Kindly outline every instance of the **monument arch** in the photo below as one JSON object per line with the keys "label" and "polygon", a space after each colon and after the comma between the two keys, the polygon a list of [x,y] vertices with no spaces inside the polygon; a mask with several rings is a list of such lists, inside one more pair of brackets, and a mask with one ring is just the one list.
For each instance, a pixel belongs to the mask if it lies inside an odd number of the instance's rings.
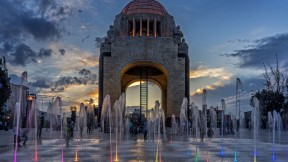
{"label": "monument arch", "polygon": [[[184,39],[184,35],[181,31],[180,26],[176,26],[174,19],[167,11],[162,4],[155,0],[131,0],[115,18],[113,25],[110,25],[105,41],[101,45],[100,49],[99,68],[99,106],[101,110],[103,100],[106,94],[110,95],[113,104],[125,90],[130,83],[137,80],[141,83],[146,83],[140,81],[147,80],[152,81],[161,87],[162,95],[162,100],[161,107],[163,107],[166,117],[171,117],[172,115],[179,116],[181,104],[184,97],[189,98],[189,67],[188,46]],[[146,85],[140,85],[141,95],[140,104],[144,109],[147,96]]]}

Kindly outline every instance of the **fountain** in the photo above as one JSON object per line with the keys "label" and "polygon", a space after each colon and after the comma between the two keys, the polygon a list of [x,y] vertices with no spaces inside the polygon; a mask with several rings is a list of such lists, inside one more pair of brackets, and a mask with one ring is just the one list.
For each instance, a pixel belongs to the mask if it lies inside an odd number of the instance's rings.
{"label": "fountain", "polygon": [[197,131],[199,127],[199,119],[200,121],[199,116],[199,111],[197,105],[196,107],[194,103],[192,103],[192,134],[195,135],[196,141],[197,139],[197,132],[199,131]]}
{"label": "fountain", "polygon": [[207,138],[207,129],[208,131],[207,126],[207,104],[206,100],[207,96],[207,92],[206,89],[203,89],[202,98],[202,107],[201,122],[201,128],[205,130],[203,131],[206,133],[204,133],[206,136]]}
{"label": "fountain", "polygon": [[111,107],[110,96],[108,95],[106,95],[103,102],[102,106],[101,119],[101,127],[103,134],[103,138],[105,134],[104,133],[108,131],[109,131],[110,139],[110,162],[114,161],[113,160],[112,147],[112,120]]}
{"label": "fountain", "polygon": [[270,110],[268,113],[268,119],[267,126],[269,133],[269,140],[270,138],[270,131],[272,131],[272,161],[275,161],[276,159],[275,149],[276,139],[276,129],[277,131],[278,137],[278,141],[281,142],[281,136],[282,132],[281,132],[283,128],[282,124],[282,120],[280,114],[275,110],[274,109],[273,114]]}
{"label": "fountain", "polygon": [[147,135],[146,135],[148,140],[154,140],[154,132],[155,128],[154,130],[155,117],[154,108],[153,108],[148,112],[147,119],[147,126],[146,124]]}
{"label": "fountain", "polygon": [[18,101],[15,106],[14,117],[13,125],[14,141],[15,141],[14,144],[14,162],[17,162],[17,152],[19,145],[18,145],[20,138],[19,139],[20,135],[20,121],[21,123],[20,119],[21,113],[20,103]]}
{"label": "fountain", "polygon": [[[193,136],[181,135],[180,126],[177,122],[177,116],[171,115],[171,128],[168,134],[171,135],[171,140],[165,140],[166,131],[165,129],[165,116],[159,101],[155,101],[155,106],[147,112],[146,138],[144,132],[144,139],[141,133],[133,137],[129,132],[130,124],[129,120],[130,116],[124,106],[122,107],[122,94],[114,104],[112,110],[110,106],[110,96],[108,95],[104,98],[101,123],[104,123],[101,128],[103,133],[96,131],[91,139],[89,136],[81,136],[81,127],[85,127],[85,116],[86,112],[83,104],[80,105],[79,115],[75,124],[78,128],[77,140],[70,141],[68,148],[63,147],[62,131],[60,140],[51,140],[47,143],[45,138],[42,145],[37,145],[37,140],[34,147],[28,147],[18,152],[18,160],[22,161],[23,156],[22,151],[28,150],[35,153],[33,157],[33,161],[50,161],[58,159],[49,159],[52,153],[57,158],[62,158],[61,161],[88,161],[92,159],[96,161],[127,161],[131,160],[144,161],[203,161],[235,161],[235,137],[229,134],[224,133],[225,128],[224,115],[227,111],[226,107],[225,100],[221,100],[221,104],[217,114],[220,120],[217,121],[221,129],[219,135],[215,134],[214,139],[208,139],[203,142],[195,141],[198,137],[199,119],[199,110],[195,104],[191,103]],[[254,106],[251,115],[253,131],[242,129],[238,132],[244,134],[239,143],[237,140],[237,160],[242,161],[264,161],[271,158],[271,153],[273,161],[284,161],[286,155],[278,148],[284,148],[282,141],[278,141],[279,137],[279,128],[281,131],[281,124],[278,111],[268,112],[268,123],[273,133],[273,138],[268,144],[264,133],[269,133],[264,131],[258,136],[260,122],[259,103],[255,98],[253,101]],[[67,122],[68,114],[62,113],[61,102],[61,98],[57,98],[53,104],[55,109],[61,111],[61,130],[67,126]],[[32,107],[28,121],[36,122],[30,118],[35,118],[37,107],[36,103],[33,101]],[[184,98],[184,102],[179,106],[182,110],[182,116],[181,123],[186,123],[183,113],[186,102]],[[210,108],[212,119],[212,127],[216,125],[213,121],[213,109]],[[0,153],[1,158],[9,159],[4,153]],[[51,149],[47,151],[47,144]],[[221,148],[221,152],[219,156],[219,148]],[[186,124],[183,129],[187,129]],[[57,129],[54,134],[57,135]],[[31,155],[28,161],[31,161]],[[258,150],[261,146],[261,151]],[[15,115],[17,117],[17,110]]]}
{"label": "fountain", "polygon": [[84,129],[87,125],[87,113],[85,109],[84,103],[81,103],[80,106],[78,121],[78,124],[80,132],[80,137],[83,137],[83,130],[86,130]]}
{"label": "fountain", "polygon": [[281,136],[283,128],[282,120],[281,116],[279,112],[276,112],[276,122],[278,137],[278,141],[281,141]]}
{"label": "fountain", "polygon": [[189,123],[187,118],[187,114],[188,102],[187,98],[184,98],[181,106],[180,113],[180,128],[181,134],[184,134],[186,132],[187,137],[189,132],[188,126],[189,128]]}
{"label": "fountain", "polygon": [[176,120],[175,115],[172,115],[171,120],[171,124],[172,130],[171,135],[176,135],[178,130],[178,125]]}
{"label": "fountain", "polygon": [[253,99],[253,103],[254,109],[252,110],[253,124],[253,130],[254,134],[253,132],[254,146],[254,162],[258,161],[257,160],[257,139],[258,133],[260,122],[260,117],[259,102],[257,98],[255,96]]}
{"label": "fountain", "polygon": [[[61,161],[64,162],[64,146],[63,146],[65,141],[63,141],[63,126],[65,122],[68,122],[64,120],[64,116],[65,117],[62,111],[62,101],[60,97],[58,97],[60,96],[56,97],[53,103],[52,110],[52,111],[54,115],[52,115],[52,116],[56,115],[56,122],[54,123],[58,123],[56,125],[56,130],[59,125],[60,122],[60,133],[61,149]],[[60,114],[60,119],[58,118],[57,117],[58,114]]]}
{"label": "fountain", "polygon": [[[122,123],[121,125],[122,121],[122,114],[124,113],[122,113],[120,104],[118,100],[116,100],[114,104],[113,109],[115,113],[115,127],[116,141],[116,145],[115,149],[116,147],[115,155],[116,153],[115,157],[115,161],[119,161],[118,156],[118,136],[119,132],[121,135]],[[120,130],[120,132],[118,131]],[[120,126],[120,129],[119,128]]]}
{"label": "fountain", "polygon": [[122,133],[124,132],[124,126],[123,128],[124,122],[123,118],[124,120],[126,115],[125,102],[126,98],[125,93],[121,93],[123,94],[119,97],[119,125],[120,137],[119,137],[121,141],[122,137]]}
{"label": "fountain", "polygon": [[221,155],[223,158],[224,154],[224,139],[223,141],[224,133],[224,115],[226,107],[225,101],[223,98],[221,101],[222,114],[221,112],[221,147],[222,145],[221,149],[222,147],[221,151]]}
{"label": "fountain", "polygon": [[[37,123],[38,119],[37,121],[38,109],[36,100],[35,97],[32,101],[31,109],[29,114],[29,118],[31,122],[32,121],[31,118],[34,119],[34,126],[35,130],[34,128],[35,132],[34,131],[35,135],[34,133],[35,136],[35,140],[34,144],[35,146],[34,161],[38,161],[38,132],[39,134],[38,129],[38,121]],[[31,123],[32,126],[32,122]]]}
{"label": "fountain", "polygon": [[166,140],[166,133],[165,118],[165,114],[163,109],[161,108],[159,108],[159,117],[158,132],[159,137],[161,132],[160,129],[162,128],[159,126],[162,126],[163,136],[164,136],[164,140]]}
{"label": "fountain", "polygon": [[217,126],[217,115],[215,110],[214,112],[214,107],[210,107],[210,112],[209,110],[211,117],[211,123],[210,127],[212,128],[216,128]]}

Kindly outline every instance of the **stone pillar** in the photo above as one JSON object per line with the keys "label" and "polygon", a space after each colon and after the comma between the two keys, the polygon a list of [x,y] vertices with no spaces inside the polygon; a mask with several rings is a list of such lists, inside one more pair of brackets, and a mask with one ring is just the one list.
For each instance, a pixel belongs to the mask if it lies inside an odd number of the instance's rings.
{"label": "stone pillar", "polygon": [[140,36],[142,36],[142,18],[140,18]]}
{"label": "stone pillar", "polygon": [[150,33],[149,26],[150,28],[149,24],[150,26],[149,21],[149,17],[147,20],[147,36],[150,36]]}
{"label": "stone pillar", "polygon": [[135,19],[133,17],[133,38],[135,35]]}

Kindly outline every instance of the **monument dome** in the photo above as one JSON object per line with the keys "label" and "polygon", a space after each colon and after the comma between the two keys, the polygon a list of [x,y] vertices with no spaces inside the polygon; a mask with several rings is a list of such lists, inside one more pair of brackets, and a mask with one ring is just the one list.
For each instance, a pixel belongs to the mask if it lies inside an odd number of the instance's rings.
{"label": "monument dome", "polygon": [[160,3],[155,0],[134,0],[129,3],[123,8],[122,13],[126,15],[139,14],[153,14],[163,16],[167,13],[166,9]]}

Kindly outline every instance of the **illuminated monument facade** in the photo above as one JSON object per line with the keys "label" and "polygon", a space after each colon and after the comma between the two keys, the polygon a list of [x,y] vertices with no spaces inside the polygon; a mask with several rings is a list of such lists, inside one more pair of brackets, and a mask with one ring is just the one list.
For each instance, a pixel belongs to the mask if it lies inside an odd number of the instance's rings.
{"label": "illuminated monument facade", "polygon": [[171,117],[172,115],[179,116],[181,104],[184,97],[189,98],[189,67],[188,46],[178,25],[177,27],[173,18],[159,2],[154,0],[133,0],[124,7],[120,14],[117,15],[114,21],[114,24],[110,26],[105,40],[101,45],[99,63],[99,107],[101,108],[103,100],[106,94],[110,95],[112,105],[127,88],[132,83],[136,81],[140,81],[140,99],[141,113],[145,114],[147,111],[148,80],[160,86],[162,98],[161,101],[161,106],[164,110],[166,117]]}

